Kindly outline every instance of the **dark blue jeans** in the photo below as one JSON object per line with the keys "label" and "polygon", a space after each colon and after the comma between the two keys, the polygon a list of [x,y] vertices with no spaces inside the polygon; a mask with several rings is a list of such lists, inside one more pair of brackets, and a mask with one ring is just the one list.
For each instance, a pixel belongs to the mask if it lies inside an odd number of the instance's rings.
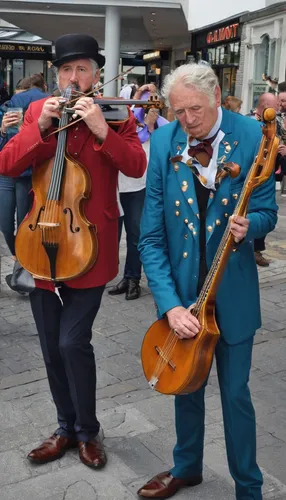
{"label": "dark blue jeans", "polygon": [[119,243],[121,238],[123,223],[126,231],[127,252],[124,271],[124,278],[139,280],[141,279],[141,273],[142,265],[140,259],[140,255],[138,251],[138,245],[140,233],[140,224],[143,207],[144,206],[145,194],[146,189],[134,192],[120,193],[120,201],[125,215],[119,218]]}
{"label": "dark blue jeans", "polygon": [[4,176],[0,176],[0,230],[3,234],[8,247],[12,255],[15,255],[15,211],[16,213],[17,228],[28,212],[30,207],[29,191],[31,190],[31,176],[24,176],[16,178],[11,178]]}

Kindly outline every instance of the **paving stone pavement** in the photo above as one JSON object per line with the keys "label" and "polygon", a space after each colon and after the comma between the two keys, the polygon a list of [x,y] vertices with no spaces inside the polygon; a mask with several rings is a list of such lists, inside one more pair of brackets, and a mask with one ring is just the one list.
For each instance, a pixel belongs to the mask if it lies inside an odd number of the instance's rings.
{"label": "paving stone pavement", "polygon": [[[140,346],[146,330],[155,319],[154,304],[144,278],[142,298],[133,302],[126,302],[123,296],[111,297],[105,292],[101,309],[93,328],[93,339],[98,371],[98,414],[104,431],[109,463],[104,470],[96,471],[90,470],[79,462],[76,450],[70,450],[61,460],[41,466],[33,466],[24,458],[29,451],[56,428],[56,414],[50,395],[37,335],[30,311],[28,298],[12,292],[5,284],[4,276],[11,270],[13,263],[4,244],[0,238],[1,272],[0,321],[0,500],[135,500],[138,487],[154,474],[167,469],[172,462],[172,449],[175,441],[173,403],[173,397],[166,397],[150,390],[142,374],[140,359]],[[284,306],[286,297],[286,199],[277,194],[280,209],[279,220],[276,230],[267,239],[267,254],[272,260],[270,267],[259,269],[263,324],[256,337],[251,378],[251,386],[258,424],[258,460],[264,472],[264,500],[286,500],[286,433],[285,429],[286,411],[286,330],[285,326],[286,310]],[[183,490],[175,496],[179,500],[234,500],[233,484],[227,469],[218,383],[214,366],[206,393],[206,429],[204,483],[197,488]],[[123,243],[121,250],[121,261],[124,261],[125,247]]]}

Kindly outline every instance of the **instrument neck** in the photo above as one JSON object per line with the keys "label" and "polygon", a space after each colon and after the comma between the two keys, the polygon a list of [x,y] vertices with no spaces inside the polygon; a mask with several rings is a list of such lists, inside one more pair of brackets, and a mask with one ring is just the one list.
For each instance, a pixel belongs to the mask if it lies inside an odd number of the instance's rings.
{"label": "instrument neck", "polygon": [[[58,201],[60,198],[61,183],[62,179],[64,164],[66,143],[67,129],[64,129],[59,132],[57,145],[52,174],[47,196],[47,200],[53,200]],[[65,127],[68,123],[68,116],[67,111],[63,110],[59,124],[59,128]]]}
{"label": "instrument neck", "polygon": [[[208,273],[194,308],[191,313],[197,317],[199,316],[202,308],[206,306],[208,302],[214,303],[219,284],[230,254],[234,249],[234,238],[230,230],[230,220],[228,223]],[[254,165],[249,171],[244,183],[238,202],[232,216],[245,216],[246,214],[247,206],[253,189],[249,184],[249,179],[253,173]]]}

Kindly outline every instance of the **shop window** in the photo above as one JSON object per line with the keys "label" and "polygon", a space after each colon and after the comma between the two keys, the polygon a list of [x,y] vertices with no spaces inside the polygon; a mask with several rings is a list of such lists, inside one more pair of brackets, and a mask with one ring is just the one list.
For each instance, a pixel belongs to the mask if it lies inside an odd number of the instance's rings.
{"label": "shop window", "polygon": [[209,48],[207,51],[207,55],[206,60],[212,65],[216,64],[216,49],[214,48]]}
{"label": "shop window", "polygon": [[222,65],[224,64],[225,52],[225,46],[221,46],[218,48],[219,56],[219,64]]}
{"label": "shop window", "polygon": [[275,78],[274,72],[275,70],[275,62],[276,44],[276,40],[272,41],[270,45],[269,58],[268,70],[267,74],[273,78]]}
{"label": "shop window", "polygon": [[22,59],[15,59],[14,58],[12,67],[13,75],[13,84],[14,90],[19,80],[21,80],[24,76],[24,60]]}
{"label": "shop window", "polygon": [[262,75],[263,74],[268,74],[268,70],[269,54],[270,47],[269,36],[264,34],[261,44],[256,47],[255,54],[255,62],[254,77],[255,81],[261,81]]}
{"label": "shop window", "polygon": [[233,44],[233,56],[232,54],[233,60],[233,64],[239,65],[240,53],[240,44],[241,43],[237,42]]}

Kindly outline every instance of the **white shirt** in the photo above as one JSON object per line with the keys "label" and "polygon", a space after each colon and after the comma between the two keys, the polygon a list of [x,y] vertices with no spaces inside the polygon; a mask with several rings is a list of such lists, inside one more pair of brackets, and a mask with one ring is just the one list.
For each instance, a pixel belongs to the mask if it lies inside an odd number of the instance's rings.
{"label": "white shirt", "polygon": [[[134,192],[136,192],[142,190],[146,187],[146,180],[147,170],[146,168],[145,172],[141,178],[134,178],[125,176],[122,172],[119,172],[118,181],[119,193]],[[146,154],[147,158],[147,165],[149,161],[150,140],[149,138],[149,140],[145,142],[142,146]]]}
{"label": "white shirt", "polygon": [[[214,126],[209,133],[204,139],[208,139],[212,137],[216,134],[218,134],[212,143],[213,153],[212,157],[210,160],[208,167],[201,166],[199,162],[195,159],[193,159],[193,164],[197,169],[201,175],[205,178],[207,182],[204,186],[209,189],[215,190],[215,180],[217,172],[217,164],[219,145],[225,135],[223,131],[220,130],[222,119],[222,110],[220,106],[218,109],[218,117]],[[183,156],[182,161],[186,163],[190,157],[188,153],[189,145],[194,146],[202,142],[194,139],[189,143],[189,138],[188,138],[186,147],[182,155]]]}

